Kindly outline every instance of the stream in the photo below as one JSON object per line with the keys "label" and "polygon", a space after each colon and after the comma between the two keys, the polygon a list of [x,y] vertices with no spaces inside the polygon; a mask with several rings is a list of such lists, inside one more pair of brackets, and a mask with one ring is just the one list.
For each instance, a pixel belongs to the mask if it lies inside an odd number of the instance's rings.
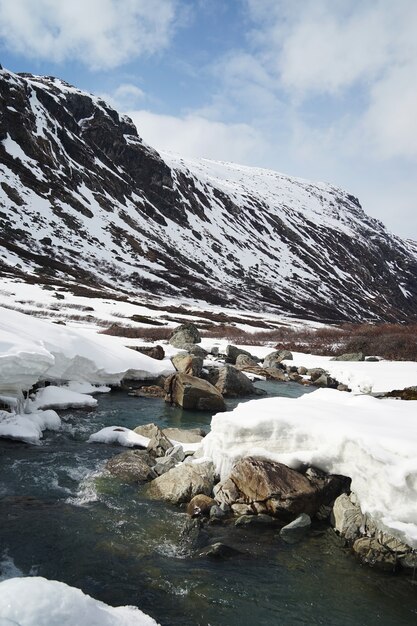
{"label": "stream", "polygon": [[[0,577],[36,575],[65,582],[110,605],[135,605],[156,619],[161,625],[242,626],[280,625],[285,626],[410,626],[417,623],[417,585],[410,575],[387,575],[362,566],[352,556],[332,530],[324,525],[316,525],[301,543],[290,546],[281,540],[276,529],[212,527],[210,541],[223,541],[237,550],[237,554],[226,560],[213,560],[199,555],[181,534],[187,517],[182,509],[145,499],[141,487],[121,484],[117,479],[100,474],[107,459],[127,449],[116,445],[86,444],[89,435],[106,426],[118,425],[130,428],[153,421],[162,427],[209,428],[212,414],[182,410],[155,399],[132,397],[121,391],[97,395],[99,404],[96,409],[58,411],[64,423],[59,432],[46,432],[40,447],[0,439]],[[258,386],[271,395],[296,397],[312,390],[293,383],[259,382]],[[229,410],[239,401],[228,401]]]}

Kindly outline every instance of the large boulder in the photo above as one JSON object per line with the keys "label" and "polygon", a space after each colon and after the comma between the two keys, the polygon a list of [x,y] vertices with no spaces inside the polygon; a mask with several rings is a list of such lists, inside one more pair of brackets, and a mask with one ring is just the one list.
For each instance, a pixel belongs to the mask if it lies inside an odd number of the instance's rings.
{"label": "large boulder", "polygon": [[247,456],[236,463],[229,478],[215,487],[215,499],[221,504],[245,503],[249,505],[258,513],[266,513],[274,516],[284,521],[291,521],[303,512],[311,516],[315,515],[322,505],[330,502],[346,488],[346,481],[345,477],[310,475],[310,478],[280,463]]}
{"label": "large boulder", "polygon": [[171,361],[178,372],[184,373],[193,376],[200,376],[203,366],[203,358],[196,356],[192,354],[185,353],[181,353],[172,357]]}
{"label": "large boulder", "polygon": [[169,376],[166,380],[165,385],[165,393],[166,391],[165,401],[179,406],[185,409],[190,409],[216,411],[224,411],[226,407],[224,400],[220,392],[210,382],[195,377],[180,373]]}
{"label": "large boulder", "polygon": [[210,496],[213,488],[215,474],[213,465],[210,461],[199,463],[183,463],[177,466],[150,482],[147,487],[146,493],[149,498],[167,501],[173,504],[178,504],[188,502],[198,494],[202,494]]}
{"label": "large boulder", "polygon": [[183,347],[190,344],[197,344],[201,342],[201,336],[196,326],[192,323],[185,323],[174,329],[168,342],[175,347],[182,349],[186,349]]}
{"label": "large boulder", "polygon": [[106,469],[113,475],[125,482],[132,483],[141,483],[154,479],[157,475],[152,467],[154,461],[149,453],[143,450],[130,450],[112,457],[106,464]]}
{"label": "large boulder", "polygon": [[228,364],[217,369],[217,377],[215,382],[215,386],[222,395],[226,397],[239,397],[258,394],[258,390],[253,385],[247,376],[233,366]]}
{"label": "large boulder", "polygon": [[263,367],[266,368],[278,367],[282,361],[286,359],[290,360],[294,359],[292,353],[287,350],[277,350],[268,354],[264,359],[263,363]]}

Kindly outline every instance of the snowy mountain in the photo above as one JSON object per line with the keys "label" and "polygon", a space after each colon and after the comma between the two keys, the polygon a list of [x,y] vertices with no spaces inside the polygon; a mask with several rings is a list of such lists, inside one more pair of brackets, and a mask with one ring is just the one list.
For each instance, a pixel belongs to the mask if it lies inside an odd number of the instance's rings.
{"label": "snowy mountain", "polygon": [[380,222],[367,216],[356,198],[329,184],[304,181],[271,171],[200,159],[194,161],[156,152],[142,141],[130,119],[119,114],[99,98],[86,94],[56,78],[14,74],[0,69],[0,276],[14,276],[24,281],[63,286],[87,294],[94,290],[123,294],[153,293],[178,298],[194,298],[223,306],[273,311],[321,321],[362,320],[417,320],[417,246],[390,234]]}

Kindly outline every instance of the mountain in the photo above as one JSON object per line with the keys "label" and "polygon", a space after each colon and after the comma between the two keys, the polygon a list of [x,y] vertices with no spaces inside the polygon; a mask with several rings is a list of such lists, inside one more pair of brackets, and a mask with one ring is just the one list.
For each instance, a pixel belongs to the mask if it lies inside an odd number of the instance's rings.
{"label": "mountain", "polygon": [[417,320],[417,245],[390,234],[380,222],[366,215],[356,197],[326,183],[313,183],[267,170],[205,160],[189,160],[155,151],[141,140],[131,119],[118,113],[99,98],[83,92],[56,78],[12,73],[3,69],[0,76],[0,276],[14,276],[22,281],[59,285],[86,293],[109,290],[121,294],[147,293],[202,300],[218,305],[253,310],[267,310],[320,321],[397,320]]}

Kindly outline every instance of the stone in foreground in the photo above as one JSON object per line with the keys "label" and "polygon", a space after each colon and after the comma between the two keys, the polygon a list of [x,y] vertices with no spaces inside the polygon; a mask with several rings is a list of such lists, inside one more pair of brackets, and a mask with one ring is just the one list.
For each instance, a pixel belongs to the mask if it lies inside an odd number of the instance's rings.
{"label": "stone in foreground", "polygon": [[210,462],[203,462],[201,463],[183,463],[175,467],[148,484],[146,491],[147,496],[152,499],[161,500],[174,504],[179,504],[188,502],[195,496],[199,494],[210,496],[214,482],[214,465]]}

